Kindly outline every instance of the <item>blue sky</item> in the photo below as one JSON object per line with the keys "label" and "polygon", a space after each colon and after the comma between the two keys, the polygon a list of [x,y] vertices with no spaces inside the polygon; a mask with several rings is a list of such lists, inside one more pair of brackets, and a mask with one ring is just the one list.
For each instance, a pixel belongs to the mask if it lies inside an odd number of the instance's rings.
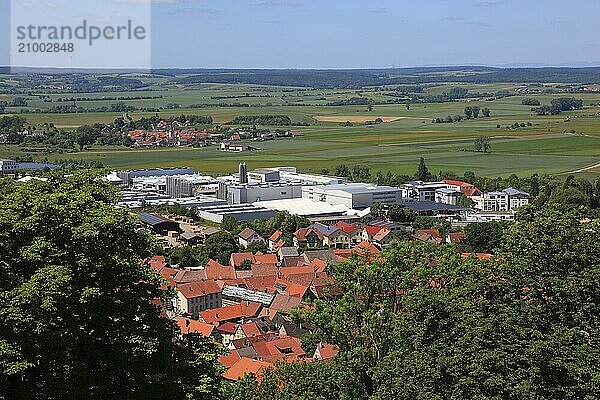
{"label": "blue sky", "polygon": [[[418,1],[384,0],[359,1],[295,0],[105,0],[110,2],[134,4],[152,3],[152,67],[247,68],[370,68],[437,65],[600,65],[600,30],[596,27],[600,17],[600,0],[501,0],[497,1],[459,0],[422,0]],[[0,43],[0,64],[8,63],[6,43]],[[5,22],[0,20],[0,37],[9,36]],[[0,2],[0,15],[7,16],[5,0]]]}

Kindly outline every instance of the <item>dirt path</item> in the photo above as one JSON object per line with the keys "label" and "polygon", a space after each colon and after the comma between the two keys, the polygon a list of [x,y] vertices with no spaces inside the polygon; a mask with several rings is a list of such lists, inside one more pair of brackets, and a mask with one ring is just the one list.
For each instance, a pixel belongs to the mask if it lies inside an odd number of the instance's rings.
{"label": "dirt path", "polygon": [[556,174],[557,176],[570,174],[579,173],[594,169],[599,168],[600,168],[600,163],[597,163],[592,165],[575,170],[564,172]]}

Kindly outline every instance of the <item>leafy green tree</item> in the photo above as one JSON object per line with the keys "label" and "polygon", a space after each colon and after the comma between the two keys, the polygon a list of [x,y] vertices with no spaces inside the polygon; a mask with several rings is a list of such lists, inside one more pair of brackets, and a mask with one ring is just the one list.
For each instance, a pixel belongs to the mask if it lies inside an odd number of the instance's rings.
{"label": "leafy green tree", "polygon": [[472,117],[476,119],[477,118],[479,117],[480,109],[480,107],[476,106],[474,106],[471,108],[472,112]]}
{"label": "leafy green tree", "polygon": [[268,247],[264,241],[255,241],[257,242],[250,243],[246,249],[245,251],[255,253],[259,252],[263,252],[264,253],[268,251]]}
{"label": "leafy green tree", "polygon": [[426,165],[425,161],[423,157],[419,158],[419,163],[416,175],[415,176],[418,180],[423,181],[428,181],[430,177],[430,173]]}
{"label": "leafy green tree", "polygon": [[473,116],[473,107],[469,106],[468,106],[464,108],[464,112],[466,119],[470,120]]}
{"label": "leafy green tree", "polygon": [[467,247],[470,251],[484,253],[488,253],[492,252],[500,246],[504,232],[507,227],[506,223],[495,221],[489,221],[491,222],[479,223],[472,223],[467,225],[464,229],[465,236],[461,243],[463,245]]}
{"label": "leafy green tree", "polygon": [[212,235],[206,239],[205,243],[201,248],[199,258],[201,264],[205,264],[210,258],[218,261],[222,264],[228,264],[232,253],[239,251],[238,243],[232,235],[223,231]]}
{"label": "leafy green tree", "polygon": [[118,194],[111,185],[88,173],[78,173],[69,177],[54,176],[47,182],[33,181],[21,184],[11,180],[0,180],[0,327],[0,399],[65,399],[82,398],[175,399],[210,398],[216,392],[217,378],[216,349],[206,340],[178,337],[176,325],[161,316],[159,308],[152,303],[157,299],[166,299],[170,294],[159,289],[160,277],[141,262],[141,258],[155,253],[156,248],[150,236],[138,232],[134,219],[129,213],[113,208]]}
{"label": "leafy green tree", "polygon": [[236,232],[240,229],[239,228],[237,221],[233,216],[228,215],[223,217],[223,219],[221,223],[221,228],[226,231],[231,232]]}
{"label": "leafy green tree", "polygon": [[199,261],[197,253],[194,249],[188,246],[182,246],[180,247],[176,247],[172,249],[167,252],[167,258],[169,263],[178,265],[181,268],[185,268],[196,267],[199,265]]}
{"label": "leafy green tree", "polygon": [[486,107],[482,109],[481,112],[484,118],[485,117],[490,117],[491,115],[491,110],[488,108]]}

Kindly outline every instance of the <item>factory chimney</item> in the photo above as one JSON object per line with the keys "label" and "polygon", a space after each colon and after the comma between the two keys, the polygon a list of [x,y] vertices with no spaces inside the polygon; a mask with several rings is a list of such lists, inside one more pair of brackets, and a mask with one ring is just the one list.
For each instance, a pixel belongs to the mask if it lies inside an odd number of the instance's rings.
{"label": "factory chimney", "polygon": [[248,183],[248,177],[247,166],[245,162],[239,164],[239,182],[240,184],[244,184]]}

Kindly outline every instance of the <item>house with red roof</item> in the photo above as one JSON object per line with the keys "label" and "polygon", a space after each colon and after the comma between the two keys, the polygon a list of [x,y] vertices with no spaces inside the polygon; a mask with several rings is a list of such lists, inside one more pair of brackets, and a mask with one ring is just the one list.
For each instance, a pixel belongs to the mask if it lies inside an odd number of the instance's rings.
{"label": "house with red roof", "polygon": [[235,322],[245,320],[257,316],[262,306],[260,303],[245,301],[239,302],[241,303],[204,311],[199,313],[199,316],[204,322],[218,326],[222,323],[227,322]]}
{"label": "house with red roof", "polygon": [[286,336],[264,341],[257,341],[252,346],[261,360],[269,362],[303,360],[307,354],[302,348],[300,339],[290,336]]}
{"label": "house with red roof", "polygon": [[460,244],[463,239],[464,239],[465,235],[463,232],[456,232],[454,233],[448,233],[448,234],[445,239],[446,243],[455,244]]}
{"label": "house with red roof", "polygon": [[235,268],[239,268],[243,266],[241,265],[247,262],[251,265],[255,260],[254,255],[250,252],[246,252],[242,253],[232,253],[230,257],[230,265]]}
{"label": "house with red roof", "polygon": [[182,334],[196,334],[207,338],[212,336],[215,331],[215,326],[210,324],[205,323],[197,320],[186,318],[180,318],[177,322],[177,324],[180,329]]}
{"label": "house with red roof", "polygon": [[233,266],[223,266],[218,261],[210,259],[204,269],[206,275],[206,279],[211,280],[221,280],[236,279],[236,274],[235,270]]}
{"label": "house with red roof", "polygon": [[271,368],[274,366],[268,362],[260,361],[245,357],[241,357],[238,361],[233,364],[223,375],[224,378],[231,381],[236,381],[242,379],[247,375],[254,375],[258,381],[260,377],[261,372],[267,368]]}
{"label": "house with red roof", "polygon": [[221,287],[215,281],[209,280],[204,281],[196,281],[177,285],[176,309],[181,313],[196,317],[203,311],[222,307]]}
{"label": "house with red roof", "polygon": [[317,346],[313,356],[314,359],[320,361],[326,361],[331,359],[335,357],[339,353],[339,349],[334,345],[323,342],[319,342]]}
{"label": "house with red roof", "polygon": [[268,246],[269,250],[274,252],[276,251],[284,245],[280,246],[279,245],[280,241],[282,241],[283,237],[283,232],[279,231],[281,230],[276,230],[268,239]]}
{"label": "house with red roof", "polygon": [[307,228],[301,228],[294,232],[293,236],[294,246],[304,248],[315,248],[323,246],[323,236],[321,232],[313,227],[309,227]]}
{"label": "house with red roof", "polygon": [[381,226],[374,226],[368,225],[363,228],[362,235],[362,241],[369,241],[369,242],[373,241],[373,237],[383,229],[387,229],[385,227]]}
{"label": "house with red roof", "polygon": [[422,229],[417,231],[413,235],[414,239],[419,241],[431,243],[438,244],[442,243],[442,238],[439,232],[439,230],[435,229]]}
{"label": "house with red roof", "polygon": [[353,244],[359,244],[362,240],[362,228],[356,225],[343,221],[338,221],[334,226],[347,234]]}
{"label": "house with red roof", "polygon": [[389,230],[389,229],[386,228],[382,229],[377,233],[373,236],[373,243],[378,246],[382,249],[388,246],[395,238],[394,234]]}

